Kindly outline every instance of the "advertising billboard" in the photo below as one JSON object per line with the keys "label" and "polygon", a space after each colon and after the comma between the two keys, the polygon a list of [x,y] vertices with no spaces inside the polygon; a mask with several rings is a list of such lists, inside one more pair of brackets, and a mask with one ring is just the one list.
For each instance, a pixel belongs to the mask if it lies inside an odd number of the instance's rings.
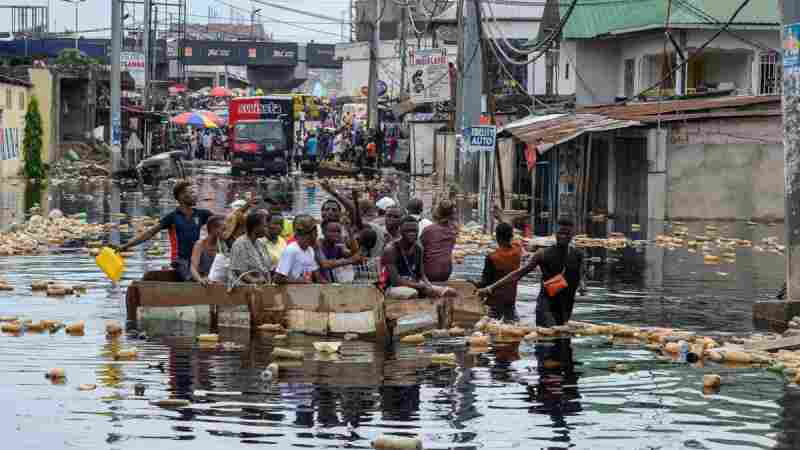
{"label": "advertising billboard", "polygon": [[213,41],[196,40],[192,41],[183,41],[182,49],[183,63],[189,65],[273,66],[293,66],[297,64],[298,45],[294,43],[230,41]]}
{"label": "advertising billboard", "polygon": [[342,66],[341,60],[337,60],[335,56],[335,50],[336,46],[332,44],[326,44],[308,43],[306,49],[306,58],[308,67],[315,68],[341,68]]}

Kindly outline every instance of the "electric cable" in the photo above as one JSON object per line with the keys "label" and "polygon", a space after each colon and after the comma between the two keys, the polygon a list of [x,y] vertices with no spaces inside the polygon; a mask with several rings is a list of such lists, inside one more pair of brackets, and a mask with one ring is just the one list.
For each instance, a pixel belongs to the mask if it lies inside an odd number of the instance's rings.
{"label": "electric cable", "polygon": [[[681,64],[675,67],[671,67],[669,73],[671,74],[678,70],[682,70],[688,63],[699,55],[718,37],[730,26],[739,14],[750,2],[750,0],[743,0],[726,23],[694,52],[684,59]],[[658,86],[668,79],[672,75],[668,75],[647,88],[640,91],[634,98],[638,98],[645,93]]]}

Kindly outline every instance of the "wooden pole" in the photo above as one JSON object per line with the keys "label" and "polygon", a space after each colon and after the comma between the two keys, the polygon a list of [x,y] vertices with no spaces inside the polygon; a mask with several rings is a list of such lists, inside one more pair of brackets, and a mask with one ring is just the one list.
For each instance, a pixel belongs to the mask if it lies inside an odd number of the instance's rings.
{"label": "wooden pole", "polygon": [[593,141],[591,132],[587,136],[586,162],[584,193],[583,203],[581,211],[581,220],[585,227],[586,221],[587,210],[589,204],[588,193],[591,186],[591,168],[592,146]]}

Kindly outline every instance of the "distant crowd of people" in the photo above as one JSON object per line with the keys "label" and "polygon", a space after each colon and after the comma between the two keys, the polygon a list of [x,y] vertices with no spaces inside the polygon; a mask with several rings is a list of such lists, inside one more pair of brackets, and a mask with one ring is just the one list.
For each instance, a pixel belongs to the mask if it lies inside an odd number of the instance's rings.
{"label": "distant crowd of people", "polygon": [[228,139],[226,127],[222,128],[208,129],[191,129],[186,136],[186,149],[187,159],[214,160],[228,160]]}
{"label": "distant crowd of people", "polygon": [[[119,248],[126,250],[150,239],[162,230],[169,230],[175,276],[180,281],[192,281],[207,285],[214,283],[225,284],[229,290],[244,284],[360,283],[377,285],[388,298],[452,297],[458,294],[446,285],[453,272],[453,253],[459,233],[455,202],[449,199],[442,200],[432,208],[430,220],[423,216],[423,201],[413,197],[404,209],[393,196],[397,188],[386,184],[366,194],[355,190],[346,196],[323,179],[320,186],[332,197],[322,204],[319,221],[304,213],[291,219],[284,217],[278,203],[268,202],[269,208],[260,210],[258,198],[234,200],[227,215],[217,215],[206,209],[197,208],[197,197],[191,182],[179,182],[172,191],[179,206],[153,227]],[[491,316],[509,320],[516,318],[517,281],[538,267],[543,273],[543,288],[537,303],[537,324],[547,326],[566,323],[571,316],[576,291],[581,287],[582,254],[569,246],[575,230],[571,221],[560,219],[556,246],[535,252],[528,264],[522,265],[524,250],[514,239],[514,229],[498,215],[500,221],[495,230],[497,248],[486,257],[481,281],[475,283],[480,295],[487,298]],[[204,226],[207,234],[201,240],[201,230]]]}

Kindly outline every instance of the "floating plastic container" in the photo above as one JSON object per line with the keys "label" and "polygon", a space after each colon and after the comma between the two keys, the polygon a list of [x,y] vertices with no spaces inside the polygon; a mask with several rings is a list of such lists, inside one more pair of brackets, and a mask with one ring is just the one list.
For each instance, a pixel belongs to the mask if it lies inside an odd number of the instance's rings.
{"label": "floating plastic container", "polygon": [[125,268],[124,260],[110,247],[103,247],[100,251],[96,258],[96,264],[106,275],[111,280],[116,283],[120,280]]}

